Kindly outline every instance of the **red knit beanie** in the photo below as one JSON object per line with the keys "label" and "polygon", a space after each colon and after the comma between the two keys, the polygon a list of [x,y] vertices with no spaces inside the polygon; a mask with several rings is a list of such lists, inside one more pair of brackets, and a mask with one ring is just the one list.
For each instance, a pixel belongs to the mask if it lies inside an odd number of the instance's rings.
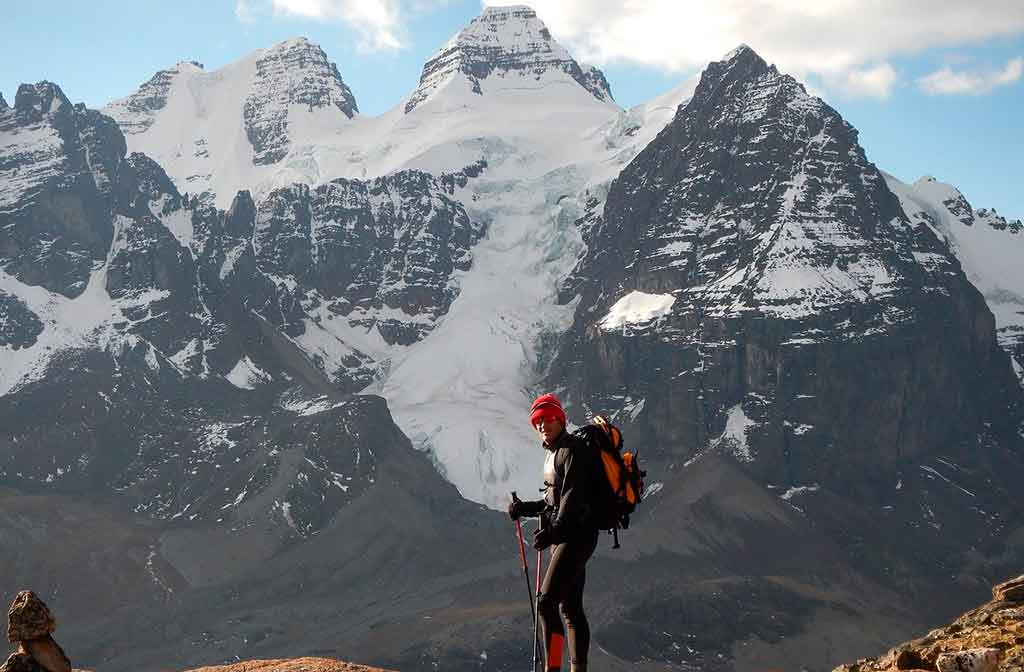
{"label": "red knit beanie", "polygon": [[540,396],[534,401],[531,407],[530,422],[534,427],[540,419],[544,417],[555,417],[563,426],[566,422],[566,415],[559,400],[552,394],[548,393]]}

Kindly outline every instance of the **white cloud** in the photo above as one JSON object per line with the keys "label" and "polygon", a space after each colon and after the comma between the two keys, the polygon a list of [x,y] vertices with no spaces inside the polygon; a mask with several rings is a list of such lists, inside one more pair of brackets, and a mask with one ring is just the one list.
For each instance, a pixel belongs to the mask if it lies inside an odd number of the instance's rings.
{"label": "white cloud", "polygon": [[436,10],[449,4],[450,0],[236,0],[236,16],[243,22],[253,22],[255,14],[254,3],[267,7],[267,13],[279,18],[294,18],[346,25],[359,36],[358,50],[370,52],[393,51],[408,48],[409,42],[407,23],[410,18]]}
{"label": "white cloud", "polygon": [[253,23],[255,20],[255,14],[249,0],[236,0],[235,13],[239,21],[243,23]]}
{"label": "white cloud", "polygon": [[[898,81],[898,74],[888,61],[894,57],[1024,33],[1024,3],[1019,0],[901,0],[897,3],[872,0],[684,0],[532,0],[528,1],[556,37],[579,58],[601,65],[618,62],[633,63],[673,71],[697,70],[744,42],[781,69],[800,77],[817,74],[828,87],[842,87],[842,94],[884,97]],[[507,4],[507,0],[481,0],[482,5]]]}
{"label": "white cloud", "polygon": [[932,95],[947,94],[964,94],[979,95],[990,91],[998,87],[1007,85],[1019,80],[1024,72],[1024,58],[1019,57],[1010,60],[1002,70],[966,70],[956,71],[947,66],[917,80],[919,86],[927,93]]}
{"label": "white cloud", "polygon": [[406,45],[406,41],[401,4],[396,0],[272,0],[274,14],[278,16],[288,16],[326,22],[341,22],[355,30],[360,37],[359,48],[365,51],[382,51],[403,49]]}
{"label": "white cloud", "polygon": [[898,82],[898,76],[896,71],[889,63],[885,62],[873,67],[863,68],[852,68],[844,72],[838,77],[828,78],[829,88],[837,90],[844,95],[854,97],[870,97],[887,100],[893,87]]}

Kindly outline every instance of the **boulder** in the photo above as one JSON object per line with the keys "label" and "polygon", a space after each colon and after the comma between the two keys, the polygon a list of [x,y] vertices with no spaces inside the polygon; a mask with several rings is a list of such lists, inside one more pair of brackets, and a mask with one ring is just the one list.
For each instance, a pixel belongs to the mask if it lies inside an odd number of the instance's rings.
{"label": "boulder", "polygon": [[936,660],[936,667],[939,672],[995,672],[998,668],[1000,653],[997,649],[989,648],[976,648],[953,653],[945,653],[938,656]]}
{"label": "boulder", "polygon": [[22,642],[22,647],[26,649],[39,665],[49,672],[72,672],[71,663],[61,648],[50,635],[45,637]]}
{"label": "boulder", "polygon": [[9,656],[7,660],[0,666],[0,672],[44,672],[42,667],[33,659],[31,655],[23,650],[19,650]]}
{"label": "boulder", "polygon": [[1024,602],[1024,574],[1015,578],[996,585],[992,588],[993,601]]}
{"label": "boulder", "polygon": [[13,643],[47,637],[56,630],[56,623],[50,611],[44,602],[32,591],[20,591],[13,601],[8,614],[8,627],[7,634],[9,641]]}

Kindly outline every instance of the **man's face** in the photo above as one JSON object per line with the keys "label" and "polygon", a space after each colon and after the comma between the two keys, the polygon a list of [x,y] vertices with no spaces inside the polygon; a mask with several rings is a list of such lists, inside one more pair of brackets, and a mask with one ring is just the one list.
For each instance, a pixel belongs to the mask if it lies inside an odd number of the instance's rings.
{"label": "man's face", "polygon": [[564,427],[563,423],[559,421],[557,417],[553,415],[547,415],[540,418],[535,425],[536,429],[544,442],[549,443],[552,441],[560,434]]}

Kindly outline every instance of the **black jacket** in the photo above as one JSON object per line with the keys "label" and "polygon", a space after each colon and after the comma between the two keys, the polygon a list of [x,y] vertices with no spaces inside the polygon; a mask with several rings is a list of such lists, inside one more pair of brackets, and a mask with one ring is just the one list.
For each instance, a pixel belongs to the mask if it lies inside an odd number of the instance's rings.
{"label": "black jacket", "polygon": [[564,429],[561,434],[550,444],[544,444],[546,455],[545,484],[546,490],[544,499],[524,503],[524,515],[531,516],[545,515],[545,525],[551,525],[554,543],[560,543],[590,535],[597,529],[592,510],[590,497],[596,470],[595,461],[596,457],[584,442]]}

